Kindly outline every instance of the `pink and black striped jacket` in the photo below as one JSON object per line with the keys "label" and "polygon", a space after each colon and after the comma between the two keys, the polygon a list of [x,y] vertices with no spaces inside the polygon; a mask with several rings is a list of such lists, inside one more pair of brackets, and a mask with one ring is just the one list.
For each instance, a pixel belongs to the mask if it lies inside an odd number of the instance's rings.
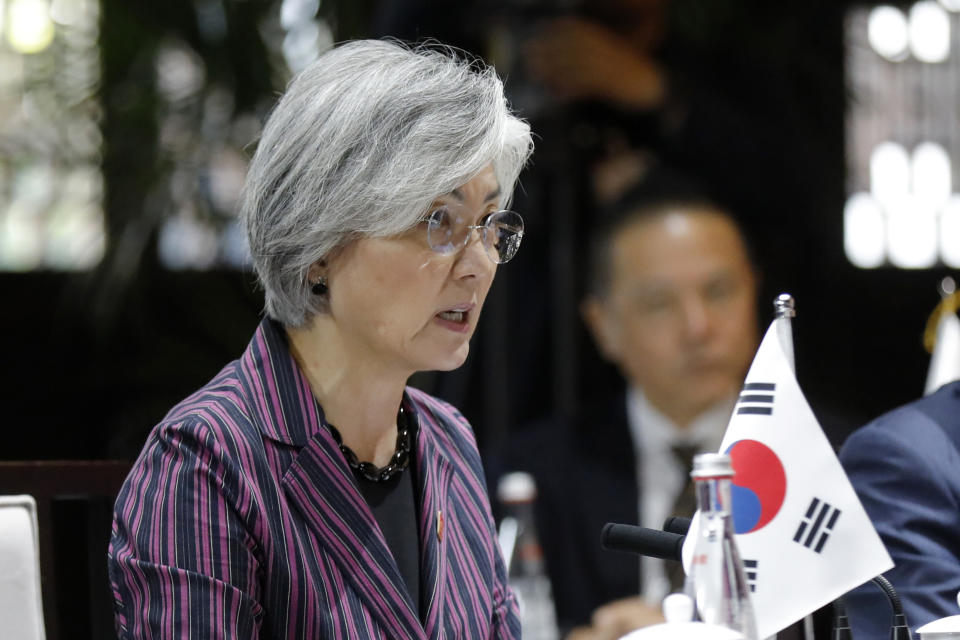
{"label": "pink and black striped jacket", "polygon": [[425,610],[421,621],[378,525],[328,429],[324,429],[308,383],[288,351],[283,329],[264,319],[242,357],[225,367],[209,384],[174,408],[152,431],[117,500],[108,558],[118,633],[121,638],[312,639],[323,638],[446,639],[520,638],[516,601],[506,582],[477,451],[470,425],[453,407],[412,388],[406,391],[420,421],[417,449],[422,596]]}

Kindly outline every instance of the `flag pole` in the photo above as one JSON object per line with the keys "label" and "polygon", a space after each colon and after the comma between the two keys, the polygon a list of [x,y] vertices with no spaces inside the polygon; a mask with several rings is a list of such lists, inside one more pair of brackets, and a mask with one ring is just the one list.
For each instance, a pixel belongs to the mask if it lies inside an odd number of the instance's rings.
{"label": "flag pole", "polygon": [[938,287],[941,300],[928,318],[923,338],[925,347],[931,356],[923,395],[928,395],[947,382],[960,378],[960,324],[956,315],[960,307],[960,294],[957,290],[956,283],[952,277],[946,276],[940,282]]}
{"label": "flag pole", "polygon": [[[792,318],[796,317],[795,300],[789,293],[781,293],[773,302],[774,312],[777,328],[777,335],[784,354],[792,372],[796,375],[792,330]],[[812,614],[804,617],[802,621],[803,635],[804,640],[813,640],[814,635]]]}
{"label": "flag pole", "polygon": [[938,290],[940,297],[940,301],[928,318],[923,337],[924,346],[928,353],[933,353],[935,346],[940,320],[945,313],[956,313],[960,303],[960,293],[957,293],[955,280],[951,277],[946,275],[938,284]]}
{"label": "flag pole", "polygon": [[777,324],[777,333],[780,343],[792,372],[795,374],[795,362],[793,345],[792,326],[791,318],[796,317],[795,304],[795,300],[789,293],[781,293],[774,301],[774,313]]}

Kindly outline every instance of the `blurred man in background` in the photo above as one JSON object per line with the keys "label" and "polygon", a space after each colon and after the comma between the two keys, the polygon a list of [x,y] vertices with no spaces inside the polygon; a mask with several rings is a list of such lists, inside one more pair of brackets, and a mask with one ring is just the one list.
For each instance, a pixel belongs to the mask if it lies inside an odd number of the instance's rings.
{"label": "blurred man in background", "polygon": [[681,181],[671,178],[628,195],[601,227],[593,240],[589,291],[582,305],[583,317],[602,355],[621,372],[627,389],[587,399],[584,409],[572,424],[544,424],[519,433],[507,456],[509,466],[531,471],[538,481],[538,520],[561,627],[577,639],[616,638],[628,630],[659,621],[661,598],[682,586],[683,573],[678,564],[649,559],[640,561],[600,549],[599,538],[603,524],[613,521],[659,528],[668,515],[690,516],[696,505],[688,475],[693,454],[716,451],[757,344],[756,279],[744,238],[730,215]]}

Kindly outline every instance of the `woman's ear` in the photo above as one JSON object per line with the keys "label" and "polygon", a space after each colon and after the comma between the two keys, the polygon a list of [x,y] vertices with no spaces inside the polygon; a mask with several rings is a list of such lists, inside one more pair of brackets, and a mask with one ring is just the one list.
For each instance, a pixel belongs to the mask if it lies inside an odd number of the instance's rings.
{"label": "woman's ear", "polygon": [[308,282],[313,283],[327,276],[327,263],[326,259],[321,259],[311,264],[308,270],[307,277]]}

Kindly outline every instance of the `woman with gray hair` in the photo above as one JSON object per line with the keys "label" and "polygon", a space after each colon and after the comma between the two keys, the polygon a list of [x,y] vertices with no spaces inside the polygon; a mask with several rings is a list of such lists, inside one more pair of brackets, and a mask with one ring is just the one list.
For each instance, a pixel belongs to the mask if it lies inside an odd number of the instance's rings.
{"label": "woman with gray hair", "polygon": [[462,364],[496,268],[515,254],[523,234],[523,218],[507,209],[517,176],[533,148],[528,126],[511,114],[494,70],[445,50],[409,47],[386,41],[356,41],[331,49],[294,79],[267,122],[243,188],[242,211],[256,272],[265,292],[266,313],[246,351],[203,388],[175,407],[153,430],[118,497],[108,558],[120,638],[519,638],[516,602],[506,583],[472,429],[455,408],[405,384],[414,371],[454,369]]}

